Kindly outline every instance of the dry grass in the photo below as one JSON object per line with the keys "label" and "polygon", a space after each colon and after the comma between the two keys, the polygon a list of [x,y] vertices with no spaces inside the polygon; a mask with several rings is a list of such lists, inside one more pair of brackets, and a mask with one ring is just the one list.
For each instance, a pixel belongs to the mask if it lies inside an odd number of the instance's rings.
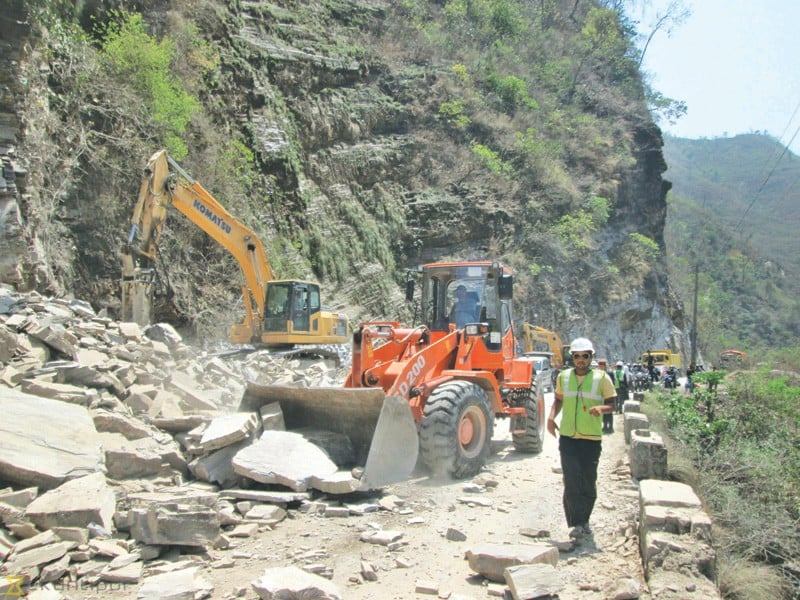
{"label": "dry grass", "polygon": [[790,591],[785,580],[781,576],[776,568],[750,562],[743,559],[729,556],[719,556],[717,564],[718,580],[718,587],[723,598],[734,600],[770,600],[789,597]]}

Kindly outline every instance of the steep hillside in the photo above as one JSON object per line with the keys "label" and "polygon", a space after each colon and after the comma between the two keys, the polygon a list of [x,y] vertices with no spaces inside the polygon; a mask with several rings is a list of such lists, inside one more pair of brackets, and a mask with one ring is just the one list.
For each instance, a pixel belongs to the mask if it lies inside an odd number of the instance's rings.
{"label": "steep hillside", "polygon": [[767,259],[795,273],[800,271],[800,247],[796,233],[800,223],[800,213],[796,208],[796,196],[800,179],[800,157],[785,149],[775,138],[760,134],[748,134],[727,138],[690,140],[666,136],[664,154],[668,164],[666,178],[673,182],[673,194],[695,200],[701,207],[717,217],[717,223],[728,227],[743,242],[751,245]]}
{"label": "steep hillside", "polygon": [[[667,283],[663,246],[666,190],[660,133],[647,110],[627,23],[618,13],[588,1],[535,4],[514,0],[493,0],[482,3],[357,0],[248,2],[143,0],[126,4],[131,13],[115,12],[116,2],[58,3],[39,0],[11,3],[15,37],[4,52],[13,78],[1,109],[13,126],[16,165],[26,170],[18,197],[24,241],[11,249],[18,258],[2,278],[30,287],[90,298],[97,307],[117,310],[119,254],[143,165],[154,150],[164,147],[234,214],[258,232],[280,276],[317,278],[330,302],[356,319],[369,316],[406,317],[400,287],[406,268],[430,259],[492,257],[510,264],[516,271],[517,316],[563,332],[595,336],[606,355],[631,357],[645,346],[679,341],[682,314]],[[162,295],[158,316],[206,338],[221,336],[239,297],[237,266],[203,234],[177,216],[169,221],[159,267]]]}
{"label": "steep hillside", "polygon": [[794,206],[793,190],[800,178],[800,160],[790,152],[781,157],[784,149],[774,139],[763,135],[746,135],[728,139],[694,140],[666,137],[665,156],[669,165],[668,175],[675,185],[669,196],[667,225],[665,233],[672,282],[687,307],[693,304],[695,267],[698,273],[698,347],[708,361],[714,361],[721,349],[739,347],[761,357],[763,349],[793,347],[800,332],[800,303],[796,297],[800,285],[800,246],[796,234],[799,216]]}

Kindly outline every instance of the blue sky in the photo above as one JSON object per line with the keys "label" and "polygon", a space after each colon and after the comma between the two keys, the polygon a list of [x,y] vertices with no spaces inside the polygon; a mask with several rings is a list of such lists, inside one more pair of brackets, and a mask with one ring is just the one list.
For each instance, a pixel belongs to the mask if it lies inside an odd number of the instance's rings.
{"label": "blue sky", "polygon": [[[681,25],[675,27],[669,37],[663,30],[656,34],[647,51],[643,67],[652,86],[666,96],[686,102],[689,112],[675,124],[659,123],[664,131],[676,136],[690,138],[728,137],[741,133],[766,131],[786,145],[796,133],[791,149],[800,155],[800,110],[795,113],[800,103],[800,0],[685,0],[693,14]],[[647,36],[653,13],[648,14],[632,13],[630,17],[641,22],[640,31]],[[656,9],[667,4],[666,0],[655,0],[651,3]]]}

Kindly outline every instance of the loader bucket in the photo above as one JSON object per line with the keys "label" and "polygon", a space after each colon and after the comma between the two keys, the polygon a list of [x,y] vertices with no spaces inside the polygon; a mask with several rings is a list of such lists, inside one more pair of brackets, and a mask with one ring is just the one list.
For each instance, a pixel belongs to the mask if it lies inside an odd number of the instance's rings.
{"label": "loader bucket", "polygon": [[346,388],[334,387],[304,388],[248,383],[239,411],[256,411],[263,406],[277,401],[280,405],[287,431],[312,427],[337,432],[350,438],[355,451],[357,463],[364,466],[360,489],[365,491],[407,479],[411,474],[417,461],[418,449],[417,429],[407,401],[397,396],[385,396],[383,390],[375,388]]}

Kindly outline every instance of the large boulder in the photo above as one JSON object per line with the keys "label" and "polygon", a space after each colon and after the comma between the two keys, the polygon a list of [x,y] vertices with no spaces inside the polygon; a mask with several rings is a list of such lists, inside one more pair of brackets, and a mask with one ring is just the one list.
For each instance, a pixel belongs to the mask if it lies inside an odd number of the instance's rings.
{"label": "large boulder", "polygon": [[55,488],[67,480],[104,470],[104,455],[94,423],[87,409],[80,406],[30,395],[11,389],[0,394],[0,440],[0,478],[23,487],[36,487],[47,490]]}

